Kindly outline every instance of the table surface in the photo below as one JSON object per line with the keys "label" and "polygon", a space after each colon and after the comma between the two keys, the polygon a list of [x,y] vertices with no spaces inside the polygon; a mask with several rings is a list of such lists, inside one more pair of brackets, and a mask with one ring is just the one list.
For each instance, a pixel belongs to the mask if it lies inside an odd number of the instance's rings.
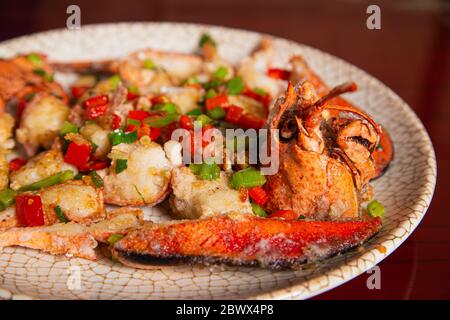
{"label": "table surface", "polygon": [[[314,299],[450,299],[450,202],[448,198],[450,187],[450,124],[450,66],[450,3],[442,1],[376,1],[381,9],[381,30],[368,30],[366,25],[368,1],[342,0],[338,1],[252,0],[195,0],[139,1],[135,0],[119,1],[104,0],[96,1],[75,1],[81,8],[81,24],[122,21],[170,21],[206,23],[259,31],[286,38],[315,47],[342,58],[363,69],[382,81],[400,95],[414,110],[422,120],[433,141],[438,161],[438,181],[433,201],[421,225],[403,245],[379,265],[381,269],[381,290],[368,290],[366,284],[368,275],[364,274],[333,290],[320,295]],[[67,16],[66,9],[73,1],[44,1],[3,1],[0,5],[0,41],[22,35],[44,30],[64,27]]]}

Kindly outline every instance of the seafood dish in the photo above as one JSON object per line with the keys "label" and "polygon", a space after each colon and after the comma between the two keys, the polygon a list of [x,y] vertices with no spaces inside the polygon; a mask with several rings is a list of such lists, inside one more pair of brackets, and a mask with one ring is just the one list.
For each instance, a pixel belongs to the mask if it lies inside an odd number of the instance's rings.
{"label": "seafood dish", "polygon": [[[351,81],[330,87],[309,66],[301,55],[291,56],[288,69],[274,65],[272,58],[275,49],[270,38],[264,38],[248,57],[236,64],[226,60],[220,53],[220,44],[205,32],[200,38],[195,52],[187,53],[142,49],[117,59],[64,62],[50,59],[42,52],[32,52],[0,60],[0,249],[16,246],[39,250],[52,254],[96,260],[101,254],[127,266],[146,269],[169,264],[222,264],[240,266],[256,266],[274,269],[299,268],[306,263],[317,262],[359,246],[379,232],[384,212],[383,204],[378,201],[370,183],[384,174],[393,158],[393,144],[387,131],[369,115],[341,96],[357,90],[357,84]],[[169,206],[170,221],[156,222],[147,217],[144,210],[159,205]],[[67,87],[60,84],[54,74],[76,74],[76,79]]]}

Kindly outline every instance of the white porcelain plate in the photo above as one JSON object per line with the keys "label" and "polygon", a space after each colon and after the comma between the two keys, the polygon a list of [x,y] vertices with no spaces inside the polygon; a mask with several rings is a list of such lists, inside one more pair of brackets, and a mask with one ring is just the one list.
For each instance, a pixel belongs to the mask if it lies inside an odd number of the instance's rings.
{"label": "white porcelain plate", "polygon": [[[361,90],[347,97],[370,114],[390,132],[395,146],[395,158],[386,174],[374,182],[376,196],[386,207],[383,229],[377,236],[361,248],[298,271],[271,271],[254,268],[181,266],[163,267],[149,271],[128,268],[104,258],[96,262],[50,255],[32,250],[20,248],[6,248],[0,255],[0,296],[7,299],[16,296],[46,299],[194,299],[267,298],[290,299],[308,298],[335,287],[368,270],[398,248],[419,224],[429,206],[435,186],[436,174],[436,164],[432,144],[421,122],[410,108],[390,89],[363,71],[335,57],[304,45],[281,39],[275,38],[276,64],[280,66],[287,64],[289,57],[296,53],[303,55],[314,70],[331,86],[349,80],[355,80]],[[84,26],[79,30],[56,30],[10,40],[0,44],[0,58],[31,51],[41,51],[47,53],[51,59],[64,60],[97,59],[123,56],[133,50],[150,47],[165,50],[188,52],[195,50],[200,34],[206,30],[217,40],[221,53],[232,62],[237,62],[246,56],[259,41],[263,35],[252,32],[200,25],[171,23],[126,23]],[[70,277],[79,272],[80,276],[80,289],[67,284],[75,284]]]}

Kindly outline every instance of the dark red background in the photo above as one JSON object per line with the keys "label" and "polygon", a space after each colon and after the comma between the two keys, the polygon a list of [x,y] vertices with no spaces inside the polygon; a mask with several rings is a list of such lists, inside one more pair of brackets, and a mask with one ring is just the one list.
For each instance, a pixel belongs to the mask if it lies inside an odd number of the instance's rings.
{"label": "dark red background", "polygon": [[[81,24],[121,21],[168,21],[205,23],[254,30],[288,38],[321,49],[344,59],[360,67],[384,82],[396,92],[410,105],[423,121],[434,143],[438,161],[438,182],[433,202],[421,225],[404,244],[381,264],[381,290],[368,290],[366,286],[367,275],[362,275],[336,289],[321,295],[317,299],[450,299],[450,165],[450,3],[442,1],[339,1],[239,0],[195,0],[139,1],[135,0],[117,1],[29,1],[3,0],[0,5],[0,41],[18,36],[48,29],[65,27],[66,9],[69,4],[77,4],[82,8]],[[369,4],[378,4],[381,8],[381,30],[367,30],[366,25],[366,9]]]}

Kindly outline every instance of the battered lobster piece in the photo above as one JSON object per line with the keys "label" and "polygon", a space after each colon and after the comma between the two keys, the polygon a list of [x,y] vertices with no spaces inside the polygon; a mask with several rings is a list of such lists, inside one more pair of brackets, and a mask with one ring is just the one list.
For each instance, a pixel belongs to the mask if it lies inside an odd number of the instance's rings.
{"label": "battered lobster piece", "polygon": [[155,265],[186,262],[191,263],[223,263],[233,265],[258,266],[267,267],[276,269],[290,267],[294,267],[307,262],[312,262],[328,257],[356,246],[367,240],[379,230],[382,222],[379,218],[356,222],[286,221],[278,219],[260,218],[252,215],[232,214],[203,219],[163,224],[147,224],[142,228],[132,232],[114,245],[113,254],[125,265],[142,268],[150,268]]}
{"label": "battered lobster piece", "polygon": [[[376,176],[375,164],[371,155],[379,140],[380,128],[370,117],[361,111],[350,106],[330,104],[326,103],[340,94],[356,90],[355,83],[346,83],[335,88],[321,98],[316,94],[313,83],[306,81],[295,87],[289,85],[285,96],[278,99],[268,118],[268,129],[280,129],[280,137],[272,130],[270,142],[278,150],[280,166],[278,173],[267,177],[268,181],[265,188],[269,195],[267,209],[271,212],[282,210],[294,211],[297,217],[302,216],[322,220],[359,219],[361,200],[371,198],[371,189],[368,182]],[[328,110],[346,111],[359,117],[329,116]]]}

